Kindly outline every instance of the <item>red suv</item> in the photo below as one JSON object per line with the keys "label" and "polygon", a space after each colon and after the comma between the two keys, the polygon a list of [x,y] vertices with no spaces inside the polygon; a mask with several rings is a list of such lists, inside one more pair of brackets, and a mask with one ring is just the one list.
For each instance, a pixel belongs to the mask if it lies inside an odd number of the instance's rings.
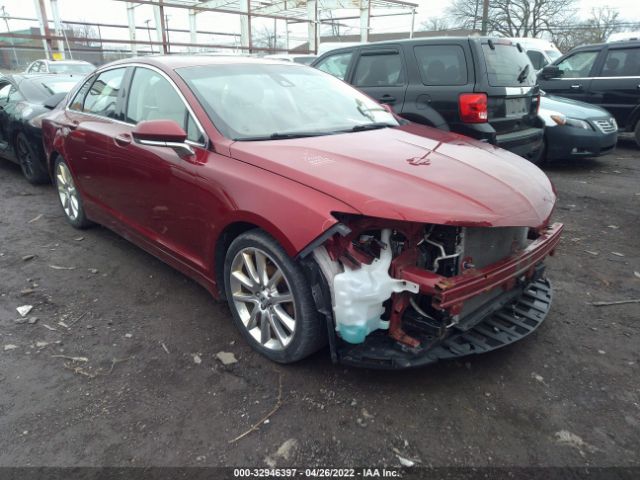
{"label": "red suv", "polygon": [[562,226],[548,222],[556,200],[550,181],[536,166],[507,151],[453,134],[409,123],[340,80],[312,68],[290,63],[242,58],[172,56],[120,61],[93,72],[43,123],[45,149],[64,213],[70,225],[81,229],[97,222],[119,233],[201,283],[216,297],[226,296],[237,326],[251,346],[272,360],[285,363],[299,360],[329,343],[334,361],[385,368],[414,366],[461,355],[484,352],[509,344],[533,331],[545,319],[551,303],[551,288],[543,273],[542,260],[556,249]]}

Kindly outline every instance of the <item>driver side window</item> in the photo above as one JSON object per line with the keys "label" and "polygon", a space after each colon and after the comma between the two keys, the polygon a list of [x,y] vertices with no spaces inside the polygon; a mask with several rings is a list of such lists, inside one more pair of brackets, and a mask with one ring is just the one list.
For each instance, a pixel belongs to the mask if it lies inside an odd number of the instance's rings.
{"label": "driver side window", "polygon": [[136,124],[146,120],[173,120],[184,129],[187,134],[187,139],[200,144],[204,143],[204,138],[183,101],[172,84],[160,74],[148,68],[137,67],[134,74],[128,97],[125,121]]}
{"label": "driver side window", "polygon": [[562,78],[581,78],[589,76],[596,59],[600,51],[584,51],[582,52],[578,52],[566,58],[557,65],[559,69],[563,71]]}

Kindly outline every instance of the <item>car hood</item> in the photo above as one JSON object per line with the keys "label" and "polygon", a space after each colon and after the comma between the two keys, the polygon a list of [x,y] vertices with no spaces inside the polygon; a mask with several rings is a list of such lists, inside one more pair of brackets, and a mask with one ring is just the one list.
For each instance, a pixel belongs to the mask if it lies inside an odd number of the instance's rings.
{"label": "car hood", "polygon": [[548,220],[556,198],[552,185],[544,173],[531,163],[504,150],[457,135],[411,124],[403,127],[287,140],[235,142],[231,146],[231,154],[235,158],[285,177],[336,198],[367,216],[430,223],[466,226],[523,226],[538,227]]}
{"label": "car hood", "polygon": [[540,101],[540,108],[563,114],[565,116],[583,120],[596,118],[611,117],[610,113],[604,109],[587,103],[565,98],[552,95],[542,95]]}

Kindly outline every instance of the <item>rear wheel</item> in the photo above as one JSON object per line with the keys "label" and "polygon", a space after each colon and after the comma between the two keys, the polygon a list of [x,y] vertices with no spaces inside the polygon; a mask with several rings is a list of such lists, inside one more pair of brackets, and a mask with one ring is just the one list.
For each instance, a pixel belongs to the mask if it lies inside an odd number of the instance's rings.
{"label": "rear wheel", "polygon": [[80,194],[75,185],[74,180],[66,162],[61,157],[57,157],[55,161],[54,174],[54,181],[58,193],[58,197],[66,219],[72,226],[79,229],[83,229],[92,225],[92,222],[87,219]]}
{"label": "rear wheel", "polygon": [[24,176],[30,183],[35,185],[47,183],[51,180],[41,158],[36,149],[34,149],[23,132],[19,132],[16,137],[15,146],[16,156]]}
{"label": "rear wheel", "polygon": [[634,133],[636,143],[640,148],[640,119],[639,119],[636,124],[635,128]]}
{"label": "rear wheel", "polygon": [[529,160],[532,163],[539,166],[543,164],[546,160],[547,149],[546,146],[546,139],[543,139],[542,145],[541,146],[538,151],[532,154]]}
{"label": "rear wheel", "polygon": [[326,331],[321,319],[318,315],[308,282],[299,265],[292,260],[275,240],[263,231],[252,230],[237,237],[231,244],[226,254],[224,270],[226,296],[236,325],[253,348],[275,362],[288,363],[302,359],[321,348],[326,342]]}

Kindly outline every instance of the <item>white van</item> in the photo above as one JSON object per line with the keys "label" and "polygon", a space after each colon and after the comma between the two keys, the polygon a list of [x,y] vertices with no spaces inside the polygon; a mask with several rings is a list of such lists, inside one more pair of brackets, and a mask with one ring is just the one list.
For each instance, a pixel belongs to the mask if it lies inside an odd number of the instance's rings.
{"label": "white van", "polygon": [[560,51],[552,41],[543,39],[521,37],[523,38],[512,38],[511,40],[520,44],[524,48],[532,63],[535,70],[538,71],[558,58],[563,54]]}

